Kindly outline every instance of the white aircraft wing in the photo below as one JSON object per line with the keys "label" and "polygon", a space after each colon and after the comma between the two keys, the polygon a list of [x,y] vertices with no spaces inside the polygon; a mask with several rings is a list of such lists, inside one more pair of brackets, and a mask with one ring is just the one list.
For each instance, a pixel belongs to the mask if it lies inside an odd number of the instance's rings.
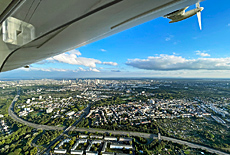
{"label": "white aircraft wing", "polygon": [[0,27],[1,31],[0,36],[0,72],[2,72],[22,67],[47,58],[67,51],[76,48],[80,47],[130,28],[153,19],[157,18],[174,11],[194,4],[201,0],[63,0],[12,0],[1,0],[0,5]]}

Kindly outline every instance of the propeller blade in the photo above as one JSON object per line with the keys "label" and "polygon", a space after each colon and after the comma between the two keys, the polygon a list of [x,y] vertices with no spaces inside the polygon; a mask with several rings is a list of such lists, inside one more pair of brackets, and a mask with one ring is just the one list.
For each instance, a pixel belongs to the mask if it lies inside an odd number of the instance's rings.
{"label": "propeller blade", "polygon": [[201,30],[202,30],[201,19],[201,12],[197,12],[197,16],[200,29]]}
{"label": "propeller blade", "polygon": [[196,3],[196,7],[199,8],[200,8],[200,3],[198,3],[200,2]]}

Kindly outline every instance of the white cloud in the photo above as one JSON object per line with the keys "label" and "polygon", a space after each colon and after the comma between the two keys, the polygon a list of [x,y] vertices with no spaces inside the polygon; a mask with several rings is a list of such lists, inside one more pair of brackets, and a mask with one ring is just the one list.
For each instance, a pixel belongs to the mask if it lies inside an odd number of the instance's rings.
{"label": "white cloud", "polygon": [[82,71],[87,71],[81,67],[79,67],[79,70]]}
{"label": "white cloud", "polygon": [[110,70],[98,72],[90,71],[89,72],[90,68],[86,69],[89,71],[79,71],[79,69],[66,71],[67,72],[55,72],[49,71],[52,69],[45,69],[46,71],[42,71],[40,70],[45,70],[42,68],[36,68],[36,70],[33,70],[29,71],[30,69],[29,69],[22,68],[7,72],[3,72],[1,75],[2,78],[24,78],[28,79],[29,78],[73,78],[100,77],[152,77],[150,78],[157,77],[167,77],[167,78],[171,77],[182,78],[180,77],[191,78],[229,78],[230,74],[229,70],[173,70],[169,71],[149,70],[143,70],[127,71],[123,71],[119,72],[119,70]]}
{"label": "white cloud", "polygon": [[109,65],[116,66],[119,65],[115,62],[103,62],[104,65]]}
{"label": "white cloud", "polygon": [[47,68],[33,67],[27,68],[21,67],[23,68],[19,68],[19,70],[28,71],[36,71],[51,72],[99,72],[101,71],[95,68],[91,68],[85,69],[81,67],[77,67],[79,68],[74,70],[73,69],[69,69],[55,68]]}
{"label": "white cloud", "polygon": [[165,41],[170,41],[174,36],[173,35],[169,35],[169,36],[165,38]]}
{"label": "white cloud", "polygon": [[105,52],[108,50],[102,49],[100,49],[100,51]]}
{"label": "white cloud", "polygon": [[76,72],[99,72],[101,71],[95,68],[89,68],[85,69],[81,67],[77,67],[79,68],[73,71]]}
{"label": "white cloud", "polygon": [[195,51],[196,53],[196,55],[201,55],[199,56],[206,57],[211,55],[205,52],[206,51],[202,52],[198,50],[199,51]]}
{"label": "white cloud", "polygon": [[80,56],[81,54],[79,50],[74,49],[67,52],[70,54],[76,54],[74,55]]}
{"label": "white cloud", "polygon": [[97,72],[101,72],[97,69],[95,68],[90,68],[89,71]]}
{"label": "white cloud", "polygon": [[173,55],[180,55],[178,53],[174,52],[173,51]]}
{"label": "white cloud", "polygon": [[70,64],[75,65],[82,65],[88,67],[96,67],[96,64],[101,64],[101,61],[96,59],[91,58],[77,57],[78,56],[82,54],[77,50],[73,50],[65,53],[63,53],[58,55],[47,59],[45,59],[49,62],[58,62]]}
{"label": "white cloud", "polygon": [[200,56],[205,57],[210,56],[210,54],[206,53],[200,53]]}
{"label": "white cloud", "polygon": [[127,65],[132,66],[136,68],[150,70],[230,70],[230,57],[226,58],[206,58],[190,59],[186,59],[180,56],[170,55],[165,55],[161,54],[160,56],[151,56],[146,59],[128,59],[128,61],[126,63]]}
{"label": "white cloud", "polygon": [[63,72],[72,71],[70,69],[66,69],[52,68],[40,68],[34,67],[26,68],[22,67],[24,68],[19,68],[20,70],[29,71],[38,71],[51,72],[55,72],[55,71],[59,72]]}
{"label": "white cloud", "polygon": [[55,68],[51,68],[51,71],[63,72],[72,71],[68,69],[63,69]]}

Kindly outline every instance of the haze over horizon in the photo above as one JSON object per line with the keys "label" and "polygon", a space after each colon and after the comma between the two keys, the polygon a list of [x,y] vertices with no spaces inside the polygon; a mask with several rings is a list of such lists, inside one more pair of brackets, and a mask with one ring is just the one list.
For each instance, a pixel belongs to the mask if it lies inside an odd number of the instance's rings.
{"label": "haze over horizon", "polygon": [[[229,43],[230,21],[229,12],[230,14],[230,2],[225,0],[220,3],[215,3],[211,0],[208,0],[201,3],[201,6],[205,8],[202,12],[202,22],[203,30],[199,30],[196,15],[181,22],[170,24],[168,19],[161,17],[112,36],[79,48],[67,52],[30,65],[29,69],[23,68],[1,73],[0,79],[13,78],[63,78],[85,78],[96,77],[100,78],[107,77],[148,77],[205,78],[230,78],[230,55],[229,51],[230,47]],[[192,9],[196,6],[192,6],[188,9]]]}

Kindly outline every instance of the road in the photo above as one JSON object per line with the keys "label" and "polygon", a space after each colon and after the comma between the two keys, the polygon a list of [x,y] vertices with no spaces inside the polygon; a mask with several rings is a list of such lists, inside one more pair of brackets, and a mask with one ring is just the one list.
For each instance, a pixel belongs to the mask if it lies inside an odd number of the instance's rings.
{"label": "road", "polygon": [[[75,131],[79,131],[83,132],[86,131],[96,133],[94,132],[102,133],[106,133],[104,132],[121,135],[125,135],[129,134],[129,136],[137,136],[147,138],[151,138],[156,139],[159,137],[155,134],[143,133],[136,132],[122,131],[107,130],[103,130],[90,128],[89,129],[83,128],[75,128]],[[163,136],[161,136],[161,138],[162,140],[171,141],[175,143],[183,144],[188,146],[192,148],[199,148],[203,150],[207,150],[208,152],[215,153],[219,155],[229,155],[229,154],[215,149],[204,146],[181,140],[176,139],[174,138]]]}
{"label": "road", "polygon": [[160,137],[164,140],[171,141],[175,143],[184,144],[192,148],[199,148],[203,150],[207,150],[208,152],[215,153],[219,155],[229,155],[229,154],[215,149],[208,147],[197,144],[192,143],[185,141],[176,139],[169,137],[162,136]]}
{"label": "road", "polygon": [[14,107],[15,103],[18,99],[19,95],[16,95],[8,109],[8,112],[9,116],[10,116],[16,121],[31,127],[44,130],[64,130],[65,127],[49,126],[45,125],[41,125],[33,123],[27,121],[22,119],[15,114],[14,111]]}
{"label": "road", "polygon": [[[114,134],[126,135],[128,134],[131,136],[138,136],[146,138],[150,138],[157,139],[157,135],[153,134],[143,133],[134,132],[124,131],[102,130],[96,129],[89,128],[91,129],[82,128],[78,128],[74,127],[80,122],[80,120],[88,114],[90,110],[90,105],[86,108],[80,118],[72,125],[65,129],[65,127],[59,127],[53,126],[41,125],[29,122],[24,120],[20,118],[13,112],[14,108],[13,108],[15,103],[18,99],[19,95],[16,95],[11,104],[8,110],[9,115],[10,115],[14,120],[26,125],[30,126],[34,128],[45,130],[64,130],[64,132],[59,135],[56,139],[52,141],[46,149],[42,152],[39,154],[49,154],[50,148],[53,145],[62,138],[64,134],[68,133],[68,131],[73,130],[78,131],[82,131],[82,132],[86,131],[91,132],[105,133],[106,132]],[[218,154],[219,155],[230,155],[227,153],[225,153],[218,150],[197,144],[169,137],[163,136],[161,136],[161,139],[174,142],[175,143],[184,144],[192,148],[198,148],[209,151],[209,152]]]}
{"label": "road", "polygon": [[46,130],[64,130],[56,139],[52,141],[46,149],[39,154],[41,154],[46,153],[44,154],[49,154],[50,148],[53,145],[62,138],[64,134],[67,134],[70,130],[74,130],[76,125],[80,122],[83,117],[84,117],[89,113],[91,104],[89,104],[87,108],[84,109],[84,111],[78,120],[77,120],[70,126],[68,128],[64,127],[51,126],[35,124],[22,119],[15,114],[14,111],[14,106],[17,101],[20,94],[19,90],[18,93],[14,98],[11,104],[8,109],[8,114],[16,121],[26,125],[37,129]]}
{"label": "road", "polygon": [[69,131],[71,131],[75,130],[76,126],[81,120],[83,117],[87,116],[87,114],[88,114],[90,110],[91,104],[89,104],[87,108],[85,108],[83,113],[81,114],[80,118],[76,121],[70,126],[63,131],[60,135],[51,142],[50,143],[47,148],[40,153],[41,155],[43,154],[48,155],[51,149],[51,145],[52,146],[58,141],[63,138],[64,133],[65,134],[68,134]]}

